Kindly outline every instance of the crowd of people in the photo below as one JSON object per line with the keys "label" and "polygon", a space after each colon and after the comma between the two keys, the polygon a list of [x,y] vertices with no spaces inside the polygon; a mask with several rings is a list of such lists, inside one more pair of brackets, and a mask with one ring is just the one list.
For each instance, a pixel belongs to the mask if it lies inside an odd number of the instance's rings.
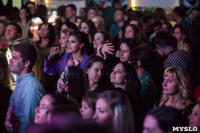
{"label": "crowd of people", "polygon": [[[200,8],[196,7],[191,10],[192,20],[188,21],[183,7],[177,7],[173,8],[171,18],[167,18],[164,8],[156,8],[150,18],[138,14],[131,9],[127,10],[121,7],[121,0],[113,0],[112,7],[105,8],[100,15],[97,8],[88,9],[80,8],[78,17],[76,6],[72,4],[60,6],[57,11],[59,16],[54,23],[48,23],[47,8],[43,5],[37,5],[37,10],[34,2],[28,2],[19,9],[14,8],[15,12],[15,17],[2,14],[0,22],[0,133],[12,132],[25,133],[42,133],[46,132],[53,133],[59,132],[76,133],[94,132],[105,133],[166,133],[173,132],[174,127],[188,127],[200,133],[200,37]],[[38,40],[35,40],[34,36],[30,28],[34,17],[40,17],[42,22],[38,30]],[[177,23],[171,26],[170,19]]]}

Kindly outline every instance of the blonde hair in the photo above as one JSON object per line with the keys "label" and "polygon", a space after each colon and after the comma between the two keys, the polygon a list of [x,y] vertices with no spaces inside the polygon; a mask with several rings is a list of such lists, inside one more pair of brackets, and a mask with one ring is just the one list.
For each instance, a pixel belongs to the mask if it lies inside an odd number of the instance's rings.
{"label": "blonde hair", "polygon": [[64,33],[65,36],[68,37],[69,37],[70,33],[74,31],[73,29],[69,28],[65,29],[61,32]]}
{"label": "blonde hair", "polygon": [[[163,77],[165,77],[169,75],[173,76],[171,77],[175,76],[177,80],[182,86],[183,87],[181,87],[179,92],[180,96],[179,102],[184,106],[183,110],[185,110],[186,106],[190,104],[191,102],[190,98],[191,94],[189,84],[188,76],[187,74],[182,68],[178,67],[171,67],[167,69],[164,72]],[[160,106],[164,106],[169,99],[169,96],[165,94],[163,94],[161,100],[159,107]]]}
{"label": "blonde hair", "polygon": [[100,25],[100,29],[104,29],[105,27],[105,23],[104,19],[100,16],[94,16],[96,17],[92,18],[93,23],[95,19],[97,20]]}

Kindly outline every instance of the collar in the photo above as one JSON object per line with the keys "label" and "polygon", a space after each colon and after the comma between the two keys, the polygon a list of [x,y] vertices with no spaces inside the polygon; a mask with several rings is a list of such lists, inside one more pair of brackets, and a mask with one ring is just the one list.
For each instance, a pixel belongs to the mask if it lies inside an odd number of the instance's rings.
{"label": "collar", "polygon": [[28,73],[23,76],[19,78],[17,78],[17,84],[20,82],[24,79],[28,77],[34,77],[34,72],[29,72],[31,73]]}

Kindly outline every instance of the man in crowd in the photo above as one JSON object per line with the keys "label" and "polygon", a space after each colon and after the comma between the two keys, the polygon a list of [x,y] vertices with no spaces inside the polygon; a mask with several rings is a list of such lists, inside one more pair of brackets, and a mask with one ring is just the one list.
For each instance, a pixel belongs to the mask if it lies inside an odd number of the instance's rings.
{"label": "man in crowd", "polygon": [[[17,75],[17,81],[16,86],[12,94],[9,102],[9,106],[6,118],[5,125],[8,131],[12,132],[16,132],[16,130],[18,130],[17,132],[22,133],[27,125],[33,122],[35,113],[34,111],[36,107],[38,107],[40,100],[45,93],[43,88],[39,81],[35,78],[34,74],[31,70],[36,61],[37,57],[37,52],[34,46],[24,43],[20,43],[22,44],[15,45],[13,46],[12,57],[10,61],[10,70]],[[20,122],[20,126],[18,128],[17,125],[18,125],[16,121],[17,120],[21,121]]]}

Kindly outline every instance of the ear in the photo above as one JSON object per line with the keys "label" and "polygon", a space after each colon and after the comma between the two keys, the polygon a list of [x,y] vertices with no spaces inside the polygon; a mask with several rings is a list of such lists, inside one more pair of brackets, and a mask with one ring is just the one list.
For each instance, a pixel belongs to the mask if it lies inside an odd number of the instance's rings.
{"label": "ear", "polygon": [[25,63],[24,67],[26,67],[26,68],[30,66],[31,62],[30,64],[30,60],[27,60]]}
{"label": "ear", "polygon": [[137,67],[141,67],[141,61],[137,61]]}
{"label": "ear", "polygon": [[80,43],[80,48],[81,48],[85,45],[83,43]]}
{"label": "ear", "polygon": [[179,89],[182,88],[183,88],[182,82],[181,84],[179,81]]}

